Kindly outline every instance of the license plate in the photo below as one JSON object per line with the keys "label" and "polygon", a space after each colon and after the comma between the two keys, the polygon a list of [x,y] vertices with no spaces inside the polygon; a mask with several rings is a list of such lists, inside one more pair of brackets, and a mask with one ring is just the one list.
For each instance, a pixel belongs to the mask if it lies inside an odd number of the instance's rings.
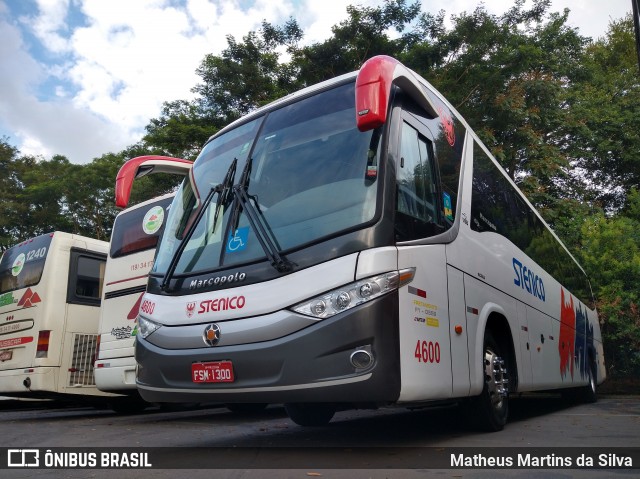
{"label": "license plate", "polygon": [[0,361],[6,361],[12,359],[12,350],[8,350],[4,351],[0,351]]}
{"label": "license plate", "polygon": [[234,375],[232,363],[231,361],[215,361],[217,362],[194,363],[192,365],[192,381],[195,383],[221,383],[234,382]]}

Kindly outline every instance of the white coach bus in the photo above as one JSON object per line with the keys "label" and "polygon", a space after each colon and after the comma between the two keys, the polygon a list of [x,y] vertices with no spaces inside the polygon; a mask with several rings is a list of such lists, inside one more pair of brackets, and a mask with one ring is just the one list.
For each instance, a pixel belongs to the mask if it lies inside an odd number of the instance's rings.
{"label": "white coach bus", "polygon": [[569,388],[594,401],[597,384],[605,379],[602,339],[588,281],[579,265],[451,105],[431,85],[391,57],[378,56],[367,61],[360,70],[308,88],[266,106],[234,122],[209,139],[173,201],[140,310],[136,352],[138,389],[147,401],[218,401],[228,403],[284,403],[291,420],[302,425],[327,424],[336,410],[355,407],[414,406],[447,399],[469,405],[486,430],[501,430],[507,419],[510,393]]}
{"label": "white coach bus", "polygon": [[0,264],[0,395],[27,398],[65,398],[82,396],[89,397],[106,396],[95,387],[93,363],[96,345],[101,297],[108,243],[102,241],[62,232],[54,232],[27,240],[5,251]]}
{"label": "white coach bus", "polygon": [[[136,321],[142,297],[146,289],[147,277],[152,265],[157,243],[163,229],[165,213],[171,202],[173,193],[137,204],[120,212],[114,222],[105,272],[104,288],[99,326],[99,338],[95,366],[96,387],[103,391],[123,395],[110,399],[109,404],[115,410],[121,412],[134,412],[145,408],[149,404],[142,400],[137,392],[135,381],[134,342],[137,328]],[[116,178],[116,206],[124,209],[128,205],[131,188],[135,178],[154,173],[164,173],[185,175],[191,167],[192,162],[178,158],[151,155],[133,158],[123,165]]]}

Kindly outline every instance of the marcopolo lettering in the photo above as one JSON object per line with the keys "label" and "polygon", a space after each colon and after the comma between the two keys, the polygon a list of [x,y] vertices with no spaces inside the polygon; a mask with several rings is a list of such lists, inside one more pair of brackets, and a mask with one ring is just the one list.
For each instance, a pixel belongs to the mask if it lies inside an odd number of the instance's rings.
{"label": "marcopolo lettering", "polygon": [[235,274],[211,277],[206,279],[195,279],[190,282],[189,288],[193,290],[194,289],[222,285],[224,284],[243,281],[246,277],[246,273],[240,273],[236,272]]}
{"label": "marcopolo lettering", "polygon": [[542,278],[535,273],[529,268],[517,259],[513,257],[513,268],[515,273],[514,284],[520,287],[537,298],[544,302],[545,300],[545,291]]}
{"label": "marcopolo lettering", "polygon": [[233,297],[219,298],[211,300],[205,300],[200,302],[198,313],[199,314],[237,309],[242,309],[245,305],[246,301],[244,296],[231,296]]}

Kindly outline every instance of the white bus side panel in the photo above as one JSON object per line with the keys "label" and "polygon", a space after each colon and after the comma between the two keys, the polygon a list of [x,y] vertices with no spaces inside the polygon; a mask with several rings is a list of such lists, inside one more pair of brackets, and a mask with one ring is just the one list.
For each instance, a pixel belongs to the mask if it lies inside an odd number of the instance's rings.
{"label": "white bus side panel", "polygon": [[[100,360],[106,360],[116,358],[129,357],[133,357],[135,340],[134,334],[136,325],[137,312],[144,292],[136,292],[134,293],[116,297],[103,299],[102,306],[102,316],[100,320],[100,332],[101,336],[100,347]],[[146,275],[144,279],[135,281],[129,286],[139,286],[142,282],[146,283]]]}
{"label": "white bus side panel", "polygon": [[101,332],[100,349],[100,357],[96,360],[95,369],[96,386],[103,391],[130,389],[135,389],[135,365],[134,352],[135,340],[134,333],[136,325],[133,311],[139,309],[140,300],[144,293],[140,292],[120,297],[103,299],[102,314],[100,325]]}
{"label": "white bus side panel", "polygon": [[531,344],[530,341],[530,333],[527,320],[527,306],[523,303],[517,301],[517,313],[519,328],[519,342],[521,354],[518,366],[519,375],[518,380],[518,389],[522,391],[532,389],[533,385],[532,372],[532,367],[530,353]]}
{"label": "white bus side panel", "polygon": [[448,294],[449,300],[451,362],[451,372],[453,383],[453,389],[452,393],[453,397],[465,397],[469,395],[470,385],[469,352],[468,342],[469,340],[464,289],[464,274],[460,271],[447,265]]}
{"label": "white bus side panel", "polygon": [[415,277],[413,281],[399,290],[399,323],[401,375],[402,381],[399,402],[406,402],[450,398],[452,393],[451,356],[449,332],[449,318],[447,294],[447,272],[444,245],[398,247],[398,268],[416,267]]}
{"label": "white bus side panel", "polygon": [[[447,260],[452,266],[465,271],[465,296],[469,336],[469,351],[471,375],[471,394],[479,394],[482,388],[481,355],[484,330],[489,313],[502,311],[509,324],[515,350],[518,372],[518,391],[528,391],[586,385],[586,374],[577,367],[579,360],[574,353],[579,348],[575,343],[581,343],[576,326],[568,328],[567,324],[582,324],[578,318],[591,324],[596,316],[564,289],[561,285],[507,239],[499,234],[488,232],[479,233],[472,230],[464,218],[470,218],[470,206],[466,201],[462,206],[462,223],[457,238],[447,246]],[[544,295],[532,295],[523,285],[518,286],[514,260],[529,268],[539,277],[544,286]],[[592,341],[596,351],[603,347],[596,337],[600,335],[599,328],[594,328]],[[562,323],[563,314],[572,318]],[[478,317],[468,311],[478,310]],[[562,348],[563,341],[570,349]],[[562,309],[563,293],[565,305]]]}
{"label": "white bus side panel", "polygon": [[[483,350],[484,334],[489,317],[493,314],[501,315],[507,319],[512,337],[517,341],[519,337],[518,331],[519,325],[517,321],[517,304],[516,300],[478,279],[466,274],[464,278],[464,284],[467,309],[467,320],[469,339],[469,361],[471,385],[470,394],[477,395],[482,392],[483,384]],[[520,369],[521,363],[521,349],[515,343],[516,360]]]}
{"label": "white bus side panel", "polygon": [[529,306],[526,306],[526,315],[529,332],[530,356],[532,375],[532,384],[530,389],[535,390],[541,390],[551,388],[558,384],[559,377],[558,344],[556,340],[558,336],[554,334],[553,327],[554,319]]}

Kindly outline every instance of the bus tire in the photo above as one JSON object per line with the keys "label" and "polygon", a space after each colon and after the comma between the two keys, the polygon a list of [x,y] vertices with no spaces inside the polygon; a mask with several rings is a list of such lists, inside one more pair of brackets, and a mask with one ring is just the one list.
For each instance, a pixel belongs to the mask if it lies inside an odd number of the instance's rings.
{"label": "bus tire", "polygon": [[597,401],[597,383],[595,367],[596,367],[594,362],[590,360],[587,370],[588,381],[587,385],[583,387],[578,389],[578,393],[577,398],[580,402],[587,403],[593,403]]}
{"label": "bus tire", "polygon": [[285,409],[288,415],[293,422],[301,426],[309,426],[314,427],[327,425],[331,420],[335,413],[335,408],[332,404],[318,403],[285,403]]}
{"label": "bus tire", "polygon": [[468,405],[468,414],[479,429],[489,432],[501,431],[507,422],[508,414],[508,366],[505,355],[506,351],[495,341],[490,331],[485,331],[483,354],[483,371],[484,381],[482,393],[470,401]]}

